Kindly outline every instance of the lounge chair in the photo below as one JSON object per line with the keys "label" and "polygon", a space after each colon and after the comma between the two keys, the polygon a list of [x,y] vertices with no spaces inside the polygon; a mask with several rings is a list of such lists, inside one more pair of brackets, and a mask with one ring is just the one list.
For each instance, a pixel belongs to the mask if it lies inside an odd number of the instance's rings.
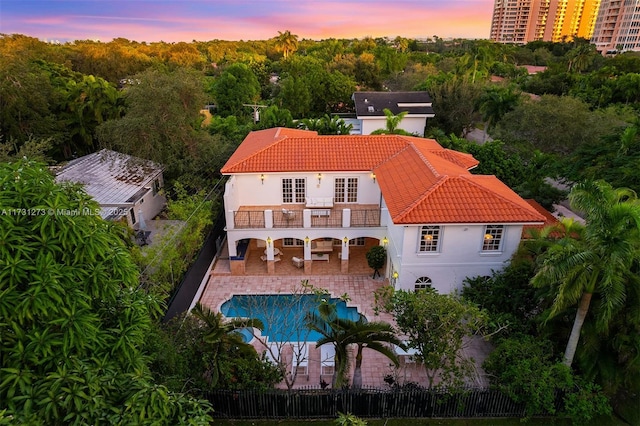
{"label": "lounge chair", "polygon": [[292,262],[295,267],[300,268],[304,267],[304,260],[297,257],[292,257]]}

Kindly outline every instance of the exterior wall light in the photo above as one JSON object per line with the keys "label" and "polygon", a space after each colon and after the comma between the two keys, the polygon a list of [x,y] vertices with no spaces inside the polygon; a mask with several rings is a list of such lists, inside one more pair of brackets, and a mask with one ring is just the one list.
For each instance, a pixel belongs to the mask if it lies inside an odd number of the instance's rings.
{"label": "exterior wall light", "polygon": [[397,271],[394,271],[392,275],[393,279],[396,280],[398,279],[399,275]]}
{"label": "exterior wall light", "polygon": [[264,184],[265,176],[266,175],[262,174],[260,176],[261,183]]}
{"label": "exterior wall light", "polygon": [[308,245],[309,245],[310,239],[307,235],[304,239],[305,244]]}
{"label": "exterior wall light", "polygon": [[345,236],[343,239],[344,244],[347,245],[348,241],[349,241],[348,237]]}
{"label": "exterior wall light", "polygon": [[319,173],[317,175],[318,180],[318,184],[320,184],[321,183],[322,175],[323,174]]}
{"label": "exterior wall light", "polygon": [[271,246],[272,241],[271,237],[267,237],[266,241],[268,246]]}
{"label": "exterior wall light", "polygon": [[373,180],[373,183],[377,182],[376,181],[376,174],[374,173],[372,173],[371,176]]}
{"label": "exterior wall light", "polygon": [[388,244],[388,238],[386,237],[385,236],[382,240],[383,246],[387,246]]}

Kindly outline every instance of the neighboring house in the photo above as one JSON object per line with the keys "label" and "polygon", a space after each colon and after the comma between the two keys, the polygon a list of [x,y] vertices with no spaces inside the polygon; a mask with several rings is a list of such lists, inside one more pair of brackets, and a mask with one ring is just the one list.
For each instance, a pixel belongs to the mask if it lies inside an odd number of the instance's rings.
{"label": "neighboring house", "polygon": [[83,184],[85,190],[99,205],[101,209],[100,214],[104,219],[111,220],[125,219],[130,227],[138,230],[140,223],[140,214],[146,220],[152,219],[159,214],[166,204],[166,198],[159,192],[163,186],[162,167],[152,162],[113,151],[104,149],[98,152],[87,155],[71,161],[59,170],[56,176],[58,182],[68,181]]}
{"label": "neighboring house", "polygon": [[431,285],[442,293],[459,289],[467,276],[486,275],[502,268],[517,248],[521,238],[523,226],[543,224],[546,218],[494,176],[473,175],[468,171],[479,163],[470,155],[442,148],[435,140],[395,135],[355,135],[319,136],[317,132],[282,128],[275,128],[250,133],[220,171],[229,177],[224,196],[228,244],[232,274],[242,274],[248,247],[263,247],[268,273],[277,274],[278,247],[297,246],[302,254],[298,265],[308,273],[312,271],[312,262],[326,260],[323,254],[329,251],[340,259],[343,273],[348,271],[350,248],[356,244],[386,246],[388,251],[387,277],[398,288],[410,290]]}
{"label": "neighboring house", "polygon": [[428,93],[424,91],[408,91],[406,92],[355,92],[352,97],[355,103],[356,117],[354,124],[354,129],[360,129],[359,134],[367,135],[378,129],[386,129],[386,116],[383,109],[388,109],[395,115],[407,110],[407,114],[403,119],[398,127],[408,132],[423,137],[428,118],[435,117],[431,99]]}

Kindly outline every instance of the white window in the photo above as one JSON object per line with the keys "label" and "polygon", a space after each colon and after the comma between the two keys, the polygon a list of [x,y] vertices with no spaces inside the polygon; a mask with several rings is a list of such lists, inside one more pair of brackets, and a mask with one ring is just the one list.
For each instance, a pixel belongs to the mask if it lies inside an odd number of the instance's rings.
{"label": "white window", "polygon": [[432,288],[432,280],[428,277],[421,277],[416,280],[414,287],[415,292],[416,291],[423,290],[430,288]]}
{"label": "white window", "polygon": [[283,246],[292,247],[302,247],[304,242],[300,239],[290,238],[284,238],[283,241]]}
{"label": "white window", "polygon": [[306,179],[302,178],[286,178],[282,180],[282,197],[283,203],[304,203],[306,194]]}
{"label": "white window", "polygon": [[504,227],[503,225],[485,225],[485,231],[483,237],[483,242],[482,251],[500,251],[502,238],[503,237]]}
{"label": "white window", "polygon": [[335,178],[335,186],[334,197],[336,203],[357,203],[358,183],[358,178]]}
{"label": "white window", "polygon": [[359,238],[351,239],[349,241],[349,245],[352,246],[364,246],[365,244],[365,238],[363,237],[357,237]]}
{"label": "white window", "polygon": [[440,230],[440,226],[423,226],[421,229],[419,247],[419,252],[438,252],[439,250]]}

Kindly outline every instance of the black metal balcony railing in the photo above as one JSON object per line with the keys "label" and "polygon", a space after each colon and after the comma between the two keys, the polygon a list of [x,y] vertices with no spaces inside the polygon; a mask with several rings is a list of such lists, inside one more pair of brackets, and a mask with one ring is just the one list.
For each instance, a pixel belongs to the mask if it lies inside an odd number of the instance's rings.
{"label": "black metal balcony railing", "polygon": [[234,224],[235,228],[265,228],[264,211],[234,211]]}
{"label": "black metal balcony railing", "polygon": [[280,211],[274,210],[273,213],[273,228],[303,228],[303,210],[284,209]]}
{"label": "black metal balcony railing", "polygon": [[351,210],[351,227],[376,227],[380,226],[380,210]]}
{"label": "black metal balcony railing", "polygon": [[342,220],[343,210],[327,210],[320,210],[329,214],[319,214],[312,211],[311,218],[311,227],[339,228],[342,227]]}
{"label": "black metal balcony railing", "polygon": [[[320,209],[311,212],[311,221],[310,226],[313,228],[341,228],[343,225],[343,217],[344,213],[342,209]],[[305,228],[303,210],[293,210],[283,209],[282,211],[278,210],[273,210],[273,228]],[[237,229],[250,229],[265,228],[265,210],[249,211],[234,211],[234,227]],[[351,210],[350,227],[376,227],[380,226],[380,209],[376,210]]]}

